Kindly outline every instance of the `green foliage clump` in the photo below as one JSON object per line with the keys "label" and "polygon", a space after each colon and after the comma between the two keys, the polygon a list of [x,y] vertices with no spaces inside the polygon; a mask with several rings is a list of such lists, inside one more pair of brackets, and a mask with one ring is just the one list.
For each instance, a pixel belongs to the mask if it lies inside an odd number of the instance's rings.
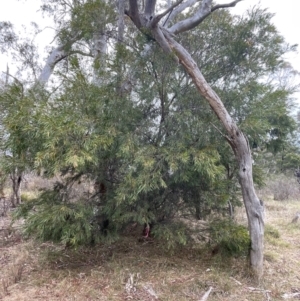
{"label": "green foliage clump", "polygon": [[25,192],[27,193],[22,193],[21,195],[21,199],[23,203],[27,203],[35,200],[36,196],[30,193],[29,193]]}
{"label": "green foliage clump", "polygon": [[173,250],[180,245],[186,245],[188,239],[187,230],[187,229],[183,224],[179,223],[172,223],[170,224],[159,224],[153,228],[152,234],[153,234],[155,238],[161,239],[166,243],[165,245],[167,249],[171,251]]}
{"label": "green foliage clump", "polygon": [[225,255],[234,256],[248,255],[250,248],[251,243],[249,233],[246,227],[239,225],[235,223],[231,220],[226,219],[219,221],[213,221],[210,226],[210,231],[211,239],[214,245],[214,249],[221,253]]}
{"label": "green foliage clump", "polygon": [[61,195],[58,191],[55,190],[51,191],[44,191],[41,196],[32,201],[21,204],[16,211],[14,217],[16,219],[23,217],[25,218],[24,233],[27,237],[32,236],[41,241],[46,241],[61,242],[67,246],[76,247],[80,245],[85,245],[90,244],[96,240],[95,232],[95,228],[92,223],[93,212],[92,207],[85,203],[79,201],[75,203],[65,202],[61,201]]}

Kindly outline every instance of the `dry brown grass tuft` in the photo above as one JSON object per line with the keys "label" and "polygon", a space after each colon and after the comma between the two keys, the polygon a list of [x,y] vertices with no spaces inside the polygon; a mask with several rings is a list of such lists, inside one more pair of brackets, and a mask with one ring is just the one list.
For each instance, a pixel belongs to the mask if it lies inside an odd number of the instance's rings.
{"label": "dry brown grass tuft", "polygon": [[[4,301],[23,300],[75,300],[82,301],[86,300],[121,301],[129,300],[190,301],[198,301],[210,287],[214,287],[207,301],[274,300],[282,300],[283,294],[291,294],[300,290],[300,223],[291,223],[295,213],[300,210],[300,202],[294,201],[288,201],[280,202],[264,198],[266,206],[266,222],[268,230],[266,235],[265,250],[265,274],[263,282],[258,286],[253,283],[248,270],[247,258],[225,258],[218,254],[213,256],[209,248],[188,246],[180,249],[173,253],[167,252],[163,247],[163,242],[152,240],[139,242],[136,236],[126,236],[120,241],[109,246],[100,246],[93,248],[83,248],[76,251],[70,250],[48,243],[36,244],[19,240],[17,230],[6,237],[1,237],[0,246],[0,296]],[[245,224],[246,220],[245,213],[241,208],[238,213],[238,219]]]}

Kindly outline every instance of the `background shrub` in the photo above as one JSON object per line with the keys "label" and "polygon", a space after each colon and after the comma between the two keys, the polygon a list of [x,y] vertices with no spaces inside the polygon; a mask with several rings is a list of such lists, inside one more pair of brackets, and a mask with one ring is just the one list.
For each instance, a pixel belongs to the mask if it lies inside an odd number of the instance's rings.
{"label": "background shrub", "polygon": [[233,256],[248,255],[250,247],[250,238],[249,233],[247,228],[241,225],[236,224],[231,220],[227,219],[225,220],[213,221],[210,225],[210,232],[213,249],[221,253],[226,255]]}

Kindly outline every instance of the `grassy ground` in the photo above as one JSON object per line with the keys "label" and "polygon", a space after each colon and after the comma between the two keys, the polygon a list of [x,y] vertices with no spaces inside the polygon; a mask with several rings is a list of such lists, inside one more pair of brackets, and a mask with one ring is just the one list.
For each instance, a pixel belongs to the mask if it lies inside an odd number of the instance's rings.
{"label": "grassy ground", "polygon": [[[300,222],[291,225],[291,221],[300,207],[300,201],[290,201],[280,202],[266,199],[265,273],[263,281],[258,285],[254,283],[249,275],[248,267],[246,258],[223,258],[218,254],[213,256],[208,248],[183,248],[172,254],[166,252],[161,244],[155,241],[138,242],[137,237],[131,236],[109,246],[73,251],[49,244],[37,244],[30,241],[23,241],[17,230],[9,227],[9,218],[0,217],[0,299],[7,301],[22,300],[137,300],[145,301],[149,300],[174,301],[200,300],[202,295],[211,287],[213,288],[208,300],[234,301],[239,300],[283,300],[284,294],[300,293]],[[246,223],[245,213],[241,210],[238,215],[239,222]]]}

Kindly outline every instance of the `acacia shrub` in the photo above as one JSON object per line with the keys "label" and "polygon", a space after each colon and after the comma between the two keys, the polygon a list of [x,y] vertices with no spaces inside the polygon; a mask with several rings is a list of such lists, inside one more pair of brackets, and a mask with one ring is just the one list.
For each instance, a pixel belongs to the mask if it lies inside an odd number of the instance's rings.
{"label": "acacia shrub", "polygon": [[231,219],[222,219],[224,220],[212,221],[210,225],[210,235],[211,243],[213,247],[213,250],[220,252],[222,254],[232,256],[237,256],[248,255],[250,250],[250,246],[251,244],[249,232],[245,226],[237,224]]}

